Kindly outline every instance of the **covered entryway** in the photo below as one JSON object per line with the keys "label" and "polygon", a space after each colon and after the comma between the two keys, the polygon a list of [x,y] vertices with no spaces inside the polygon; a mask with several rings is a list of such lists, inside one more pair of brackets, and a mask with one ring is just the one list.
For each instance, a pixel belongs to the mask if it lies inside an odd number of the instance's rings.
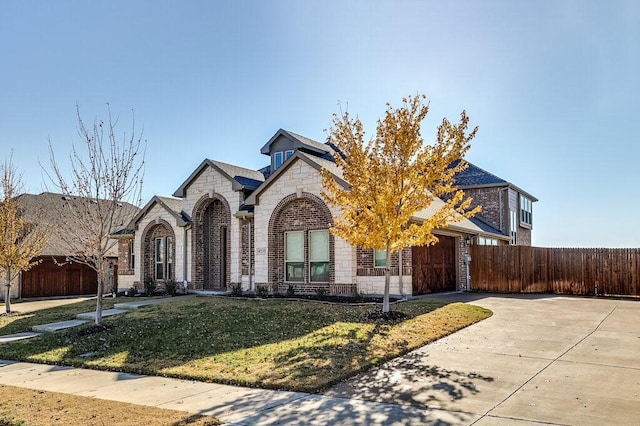
{"label": "covered entryway", "polygon": [[442,236],[438,235],[439,241],[436,245],[419,247],[412,247],[412,295],[418,295],[439,292],[452,291],[456,290],[456,237]]}
{"label": "covered entryway", "polygon": [[225,290],[229,284],[230,254],[230,244],[229,231],[231,223],[231,216],[229,206],[221,198],[206,198],[196,208],[196,216],[194,241],[195,245],[194,262],[194,280],[196,287],[208,290]]}
{"label": "covered entryway", "polygon": [[20,297],[24,298],[39,297],[65,296],[72,295],[95,295],[97,292],[97,273],[89,267],[83,264],[71,262],[66,262],[64,257],[57,258],[54,262],[53,257],[43,257],[41,262],[37,265],[33,266],[30,270],[22,273],[22,284]]}

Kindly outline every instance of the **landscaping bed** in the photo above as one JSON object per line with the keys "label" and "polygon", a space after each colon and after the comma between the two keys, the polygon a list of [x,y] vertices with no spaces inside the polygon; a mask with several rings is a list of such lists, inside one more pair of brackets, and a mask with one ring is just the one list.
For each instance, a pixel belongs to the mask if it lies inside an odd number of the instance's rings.
{"label": "landscaping bed", "polygon": [[80,366],[84,367],[278,389],[316,392],[384,361],[398,356],[490,316],[492,312],[476,306],[459,303],[448,304],[440,300],[419,299],[393,304],[393,312],[401,312],[404,319],[374,319],[371,314],[380,311],[380,305],[332,304],[284,300],[185,296],[161,305],[149,306],[122,316],[105,318],[105,330],[85,331],[89,325],[62,332],[45,334],[37,338],[3,345],[2,356],[8,359]]}

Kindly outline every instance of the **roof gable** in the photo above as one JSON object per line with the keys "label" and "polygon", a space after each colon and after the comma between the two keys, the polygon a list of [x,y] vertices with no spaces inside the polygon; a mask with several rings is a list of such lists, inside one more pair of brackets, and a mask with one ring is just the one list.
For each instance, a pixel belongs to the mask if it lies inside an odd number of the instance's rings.
{"label": "roof gable", "polygon": [[182,211],[181,207],[182,201],[174,198],[154,196],[140,211],[135,217],[132,222],[136,225],[144,217],[149,213],[153,206],[157,204],[174,217],[177,225],[183,227],[191,223],[191,219],[187,214]]}
{"label": "roof gable", "polygon": [[342,172],[338,166],[334,162],[318,157],[306,154],[300,151],[295,151],[295,153],[280,167],[271,174],[264,183],[249,196],[245,201],[245,205],[254,205],[259,204],[259,196],[268,188],[294,164],[298,160],[303,161],[319,172],[324,168],[330,171],[342,186],[349,187],[348,183],[344,180]]}
{"label": "roof gable", "polygon": [[302,149],[317,154],[322,155],[331,154],[332,149],[329,145],[313,140],[303,136],[280,128],[269,141],[261,148],[260,152],[266,155],[270,155],[271,151],[271,145],[281,138],[284,138],[290,141],[294,150]]}
{"label": "roof gable", "polygon": [[186,189],[208,166],[216,171],[231,182],[234,190],[247,189],[253,189],[264,181],[264,175],[259,171],[244,168],[214,160],[209,159],[205,159],[173,194],[174,197],[183,198],[186,194]]}

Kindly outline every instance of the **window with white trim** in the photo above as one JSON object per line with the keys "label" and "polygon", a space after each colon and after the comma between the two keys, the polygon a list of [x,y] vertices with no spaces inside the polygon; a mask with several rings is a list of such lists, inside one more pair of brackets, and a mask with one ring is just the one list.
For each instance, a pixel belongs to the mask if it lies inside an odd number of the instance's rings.
{"label": "window with white trim", "polygon": [[380,250],[374,249],[374,267],[386,267],[387,264],[386,259],[387,254],[386,250]]}
{"label": "window with white trim", "polygon": [[518,224],[517,215],[516,211],[510,210],[510,226],[511,244],[516,246],[517,242],[517,230]]}
{"label": "window with white trim", "polygon": [[311,282],[329,282],[329,230],[314,230],[309,232],[309,276]]}
{"label": "window with white trim", "polygon": [[279,168],[282,165],[283,161],[283,153],[281,152],[275,152],[274,155],[274,160],[273,162],[274,166],[274,170]]}
{"label": "window with white trim", "polygon": [[154,258],[155,262],[155,280],[165,280],[173,278],[173,237],[156,237],[154,246],[155,250]]}
{"label": "window with white trim", "polygon": [[293,155],[294,151],[292,150],[286,150],[285,152],[284,159],[285,161],[291,157]]}
{"label": "window with white trim", "polygon": [[135,250],[134,239],[130,240],[128,245],[129,255],[128,263],[129,269],[134,270],[135,268]]}
{"label": "window with white trim", "polygon": [[520,219],[521,223],[531,226],[532,224],[532,200],[520,194]]}
{"label": "window with white trim", "polygon": [[285,233],[285,281],[296,281],[300,282],[304,281],[304,231],[290,231]]}

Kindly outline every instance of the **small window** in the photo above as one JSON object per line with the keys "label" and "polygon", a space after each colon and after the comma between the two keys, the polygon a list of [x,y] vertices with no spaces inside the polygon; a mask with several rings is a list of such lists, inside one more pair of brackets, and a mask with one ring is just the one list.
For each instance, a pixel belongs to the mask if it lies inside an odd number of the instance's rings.
{"label": "small window", "polygon": [[174,241],[172,237],[166,237],[166,279],[172,279],[174,275],[173,261],[174,245]]}
{"label": "small window", "polygon": [[283,153],[281,152],[278,152],[274,153],[274,169],[277,169],[282,165],[283,161]]}
{"label": "small window", "polygon": [[155,238],[155,276],[156,280],[164,280],[164,271],[165,249],[165,238]]}
{"label": "small window", "polygon": [[285,161],[291,157],[293,155],[294,151],[292,150],[287,150],[286,152],[285,150],[285,155],[284,159]]}
{"label": "small window", "polygon": [[129,245],[129,258],[128,265],[130,270],[136,269],[135,268],[135,251],[134,240],[130,240]]}
{"label": "small window", "polygon": [[285,232],[285,281],[304,281],[304,231],[292,231],[290,232]]}
{"label": "small window", "polygon": [[309,231],[309,256],[310,278],[310,282],[329,282],[329,231],[326,230]]}
{"label": "small window", "polygon": [[517,228],[518,226],[517,215],[516,211],[510,210],[510,214],[511,242],[512,246],[517,244]]}
{"label": "small window", "polygon": [[385,267],[387,266],[386,259],[387,254],[386,250],[380,250],[374,249],[374,267]]}
{"label": "small window", "polygon": [[531,226],[532,224],[532,201],[528,198],[520,194],[520,221],[524,224]]}

